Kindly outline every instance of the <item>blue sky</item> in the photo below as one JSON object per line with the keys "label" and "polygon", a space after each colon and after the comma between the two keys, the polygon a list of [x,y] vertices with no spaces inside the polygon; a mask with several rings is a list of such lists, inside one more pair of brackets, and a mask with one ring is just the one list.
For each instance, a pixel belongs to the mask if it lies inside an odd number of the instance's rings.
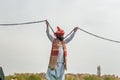
{"label": "blue sky", "polygon": [[[104,37],[120,41],[120,36],[119,38],[120,30],[120,22],[119,24],[120,16],[120,1],[118,0],[0,0],[0,23],[5,23],[24,22],[42,20],[47,19],[55,31],[56,31],[56,26],[61,26],[61,28],[65,30],[66,34],[70,32],[74,27],[79,26],[79,27],[88,31]],[[24,73],[30,72],[34,73],[39,72],[46,72],[51,48],[51,44],[46,35],[46,27],[45,23],[40,23],[36,24],[13,26],[4,27],[6,26],[0,26],[0,38],[1,36],[0,43],[0,66],[2,66],[5,74],[6,75],[12,74],[16,72],[21,73],[26,72]],[[96,74],[96,69],[98,65],[100,65],[102,70],[102,74],[114,74],[120,76],[120,64],[119,66],[120,57],[119,59],[120,53],[120,44],[118,43],[111,42],[96,38],[85,33],[80,31],[78,31],[75,36],[73,40],[67,45],[68,53],[68,71],[65,72],[68,73],[87,73]]]}

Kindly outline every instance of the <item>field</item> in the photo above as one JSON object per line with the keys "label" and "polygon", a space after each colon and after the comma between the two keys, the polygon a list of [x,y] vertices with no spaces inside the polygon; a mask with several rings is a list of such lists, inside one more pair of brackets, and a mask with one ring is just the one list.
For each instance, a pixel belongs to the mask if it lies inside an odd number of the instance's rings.
{"label": "field", "polygon": [[[101,77],[91,74],[77,74],[67,73],[69,74],[65,74],[65,80],[120,80],[120,78],[117,77],[119,76],[111,75],[105,75],[99,76]],[[32,73],[16,73],[12,75],[10,75],[5,77],[5,80],[47,80],[45,77],[45,73],[34,73],[36,74]]]}

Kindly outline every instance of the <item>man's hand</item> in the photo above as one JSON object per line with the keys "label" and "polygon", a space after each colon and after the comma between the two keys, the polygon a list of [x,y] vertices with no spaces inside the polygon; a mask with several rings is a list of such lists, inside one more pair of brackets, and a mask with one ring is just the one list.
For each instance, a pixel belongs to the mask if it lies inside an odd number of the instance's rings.
{"label": "man's hand", "polygon": [[78,29],[78,27],[75,27],[74,30],[75,33]]}
{"label": "man's hand", "polygon": [[67,72],[67,64],[64,64],[64,67]]}
{"label": "man's hand", "polygon": [[49,23],[47,22],[49,21],[45,20],[47,27],[48,28]]}

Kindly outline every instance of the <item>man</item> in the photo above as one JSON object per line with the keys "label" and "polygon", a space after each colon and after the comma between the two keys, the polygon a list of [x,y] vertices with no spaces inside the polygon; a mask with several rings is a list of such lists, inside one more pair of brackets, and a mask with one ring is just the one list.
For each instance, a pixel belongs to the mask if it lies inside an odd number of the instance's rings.
{"label": "man", "polygon": [[0,67],[0,80],[5,80],[5,78],[4,73],[2,67]]}
{"label": "man", "polygon": [[49,39],[52,43],[52,47],[51,52],[49,63],[48,69],[46,74],[46,78],[49,80],[64,80],[64,74],[66,69],[67,71],[67,61],[66,57],[67,55],[66,44],[70,42],[73,38],[75,34],[76,30],[77,32],[78,27],[75,27],[73,33],[66,39],[64,39],[64,32],[65,34],[64,30],[63,30],[59,27],[57,27],[57,31],[54,33],[55,37],[55,39],[49,32],[49,30],[48,21],[46,20],[47,29],[46,32]]}

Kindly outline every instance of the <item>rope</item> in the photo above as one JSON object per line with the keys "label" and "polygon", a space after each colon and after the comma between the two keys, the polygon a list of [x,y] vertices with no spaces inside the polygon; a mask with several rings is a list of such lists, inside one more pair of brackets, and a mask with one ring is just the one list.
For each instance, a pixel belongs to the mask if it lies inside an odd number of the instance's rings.
{"label": "rope", "polygon": [[110,39],[103,37],[97,35],[89,32],[83,29],[79,28],[78,29],[88,34],[96,37],[101,39],[113,42],[120,43],[120,41],[118,41]]}
{"label": "rope", "polygon": [[48,21],[48,26],[49,26],[53,33],[54,34],[55,33],[53,29],[49,23]]}
{"label": "rope", "polygon": [[[120,43],[120,41],[110,39],[103,37],[97,35],[87,31],[78,27],[78,29],[88,34],[101,39],[113,42]],[[66,38],[71,34],[73,34],[71,33],[75,30],[73,29],[70,33],[65,36],[64,39]]]}
{"label": "rope", "polygon": [[65,36],[64,39],[66,38],[71,34],[73,34],[71,33],[75,30],[73,30]]}
{"label": "rope", "polygon": [[19,25],[32,24],[44,22],[46,20],[40,20],[42,21],[38,21],[28,22],[22,23],[18,23],[6,24],[0,24],[0,26],[12,26]]}
{"label": "rope", "polygon": [[[101,39],[113,42],[120,43],[120,41],[110,39],[103,37],[97,35],[92,33],[80,28],[77,28],[80,30],[88,34]],[[32,24],[44,22],[47,20],[42,20],[40,21],[35,21],[31,22],[19,23],[5,24],[0,24],[0,26],[12,26],[19,25]],[[71,31],[71,32],[64,37],[64,39],[68,37],[74,30]],[[51,29],[53,33],[55,33],[53,29],[49,23],[48,22],[50,29]]]}

